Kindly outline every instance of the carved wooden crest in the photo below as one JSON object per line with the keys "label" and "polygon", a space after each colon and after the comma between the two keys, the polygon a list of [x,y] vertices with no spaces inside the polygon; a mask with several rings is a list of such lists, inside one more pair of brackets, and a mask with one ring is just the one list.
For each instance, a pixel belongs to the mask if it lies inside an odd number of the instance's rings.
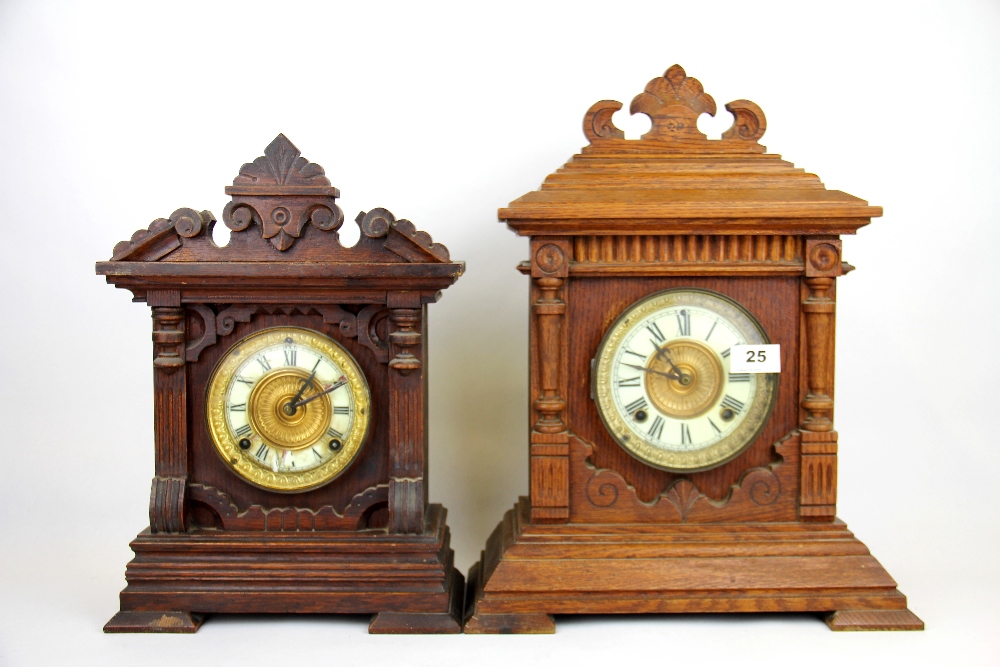
{"label": "carved wooden crest", "polygon": [[232,185],[224,189],[232,198],[223,211],[223,221],[233,232],[229,245],[221,248],[214,243],[211,233],[216,220],[211,212],[182,208],[134,233],[130,240],[115,245],[112,261],[310,261],[448,263],[450,258],[446,247],[437,243],[407,220],[397,220],[389,210],[379,208],[360,213],[356,219],[364,235],[353,248],[342,247],[337,233],[344,221],[344,213],[335,201],[341,193],[330,182],[321,166],[307,160],[282,133],[265,148],[263,155],[242,166]]}
{"label": "carved wooden crest", "polygon": [[[634,98],[630,105],[630,114],[643,113],[649,116],[652,122],[652,128],[641,139],[645,141],[674,142],[688,140],[707,141],[707,137],[697,129],[697,119],[704,112],[714,117],[717,109],[714,99],[706,93],[698,80],[688,76],[680,65],[674,64],[660,77],[655,78],[646,85],[645,90]],[[761,108],[749,100],[736,100],[724,106],[736,117],[733,124],[722,136],[722,141],[742,141],[756,144],[766,131],[766,119]],[[613,124],[612,115],[623,107],[619,101],[604,100],[596,103],[587,112],[584,122],[584,133],[592,143],[610,139],[624,139],[624,133]]]}

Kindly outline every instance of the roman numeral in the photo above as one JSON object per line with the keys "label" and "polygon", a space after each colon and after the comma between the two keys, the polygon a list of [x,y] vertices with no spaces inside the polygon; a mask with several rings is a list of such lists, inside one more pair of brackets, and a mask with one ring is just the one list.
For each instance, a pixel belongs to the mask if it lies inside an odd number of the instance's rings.
{"label": "roman numeral", "polygon": [[738,400],[726,394],[720,405],[731,409],[738,413],[744,408],[744,404]]}
{"label": "roman numeral", "polygon": [[271,370],[271,367],[266,357],[262,355],[255,360],[262,366],[264,372]]}
{"label": "roman numeral", "polygon": [[335,438],[342,438],[343,434],[335,429],[331,427],[326,430],[327,437]]}
{"label": "roman numeral", "polygon": [[691,444],[692,440],[688,424],[684,423],[680,423],[681,435],[681,444]]}
{"label": "roman numeral", "polygon": [[712,325],[705,339],[706,343],[710,338],[711,336],[718,323],[718,320],[715,320]]}
{"label": "roman numeral", "polygon": [[312,453],[315,455],[318,460],[322,460],[322,455],[313,448],[311,448]]}
{"label": "roman numeral", "polygon": [[284,354],[285,366],[295,366],[297,361],[297,350],[293,349],[283,349]]}
{"label": "roman numeral", "polygon": [[731,348],[728,348],[722,352],[721,355],[724,359],[729,357],[731,352]]}
{"label": "roman numeral", "polygon": [[658,343],[664,341],[665,337],[655,322],[649,324],[646,328],[652,335]]}
{"label": "roman numeral", "polygon": [[252,433],[252,428],[248,425],[243,425],[236,429],[235,432],[238,436],[242,437],[246,437]]}
{"label": "roman numeral", "polygon": [[235,412],[246,412],[246,403],[242,403],[240,404],[236,404],[230,405],[230,411]]}
{"label": "roman numeral", "polygon": [[689,336],[691,324],[690,321],[690,311],[686,310],[682,310],[676,315],[678,327],[679,336]]}
{"label": "roman numeral", "polygon": [[236,376],[236,381],[240,382],[252,387],[254,383],[254,382],[255,381],[246,379],[240,376]]}
{"label": "roman numeral", "polygon": [[728,378],[728,382],[750,382],[750,373],[729,373]]}
{"label": "roman numeral", "polygon": [[349,406],[334,406],[334,414],[350,414],[350,410]]}
{"label": "roman numeral", "polygon": [[648,435],[653,438],[659,439],[661,438],[664,426],[664,420],[657,414],[648,431]]}
{"label": "roman numeral", "polygon": [[644,361],[645,361],[646,357],[645,356],[625,348],[624,353],[625,353],[633,355]]}
{"label": "roman numeral", "polygon": [[618,381],[618,387],[640,387],[640,376],[637,376],[633,378],[620,378]]}
{"label": "roman numeral", "polygon": [[715,431],[717,433],[721,434],[721,431],[717,426],[711,419],[712,418],[708,418],[708,420],[711,426]]}
{"label": "roman numeral", "polygon": [[267,456],[269,452],[268,446],[266,444],[262,444],[255,453],[255,455],[258,459],[262,461],[266,461]]}
{"label": "roman numeral", "polygon": [[630,414],[638,410],[643,409],[648,405],[646,400],[642,396],[640,398],[626,406],[625,407],[626,412]]}

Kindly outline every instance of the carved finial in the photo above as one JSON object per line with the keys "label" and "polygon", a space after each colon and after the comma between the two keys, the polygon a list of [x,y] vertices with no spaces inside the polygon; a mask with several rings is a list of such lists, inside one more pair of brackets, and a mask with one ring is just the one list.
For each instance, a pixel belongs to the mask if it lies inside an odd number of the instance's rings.
{"label": "carved finial", "polygon": [[322,167],[303,158],[298,148],[283,134],[279,134],[265,149],[264,155],[259,157],[252,163],[243,164],[238,175],[234,180],[233,185],[289,185],[330,186],[331,184]]}
{"label": "carved finial", "polygon": [[234,196],[223,212],[223,221],[232,231],[243,232],[255,221],[261,226],[263,238],[269,239],[274,247],[281,251],[290,249],[308,222],[323,232],[338,230],[343,222],[343,212],[335,202],[340,193],[330,182],[321,166],[306,160],[286,136],[280,133],[266,148],[263,156],[242,166],[238,175],[225,192]]}
{"label": "carved finial", "polygon": [[714,99],[704,92],[702,85],[697,79],[687,76],[683,68],[675,64],[668,69],[663,76],[652,80],[645,86],[645,91],[634,98],[630,106],[630,113],[644,113],[651,118],[652,124],[650,131],[643,135],[643,139],[652,139],[707,138],[697,129],[697,119],[703,112],[713,116],[717,113]]}
{"label": "carved finial", "polygon": [[[642,136],[642,140],[665,142],[692,140],[704,141],[708,139],[697,127],[697,121],[702,112],[714,116],[717,109],[714,99],[706,93],[698,80],[688,76],[680,65],[674,64],[662,76],[649,81],[644,90],[631,101],[630,114],[643,113],[649,116],[652,122],[651,129]],[[724,141],[756,142],[766,130],[766,120],[759,106],[747,100],[736,100],[725,106],[735,116],[734,125],[721,136]],[[584,132],[591,143],[612,140],[624,140],[624,133],[613,124],[612,115],[623,106],[619,102],[604,100],[593,105],[584,117]]]}

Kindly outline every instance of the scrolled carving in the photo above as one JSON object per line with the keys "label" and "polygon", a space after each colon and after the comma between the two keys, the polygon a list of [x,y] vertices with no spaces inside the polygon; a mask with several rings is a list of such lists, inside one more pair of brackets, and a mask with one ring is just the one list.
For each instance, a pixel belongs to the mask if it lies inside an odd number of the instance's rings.
{"label": "scrolled carving", "polygon": [[378,303],[364,307],[357,315],[357,334],[359,342],[371,350],[379,363],[388,363],[389,357],[389,346],[387,341],[380,339],[377,333],[378,323],[389,315],[388,309]]}
{"label": "scrolled carving", "polygon": [[586,486],[587,498],[594,506],[603,508],[612,506],[618,501],[620,493],[618,485],[624,481],[619,478],[611,478],[603,479],[599,475],[590,479]]}
{"label": "scrolled carving", "polygon": [[188,341],[185,351],[185,359],[189,362],[193,362],[198,360],[202,351],[217,342],[216,316],[213,310],[208,306],[201,304],[193,304],[188,306],[188,311],[195,313],[199,316],[202,321],[202,333],[200,337],[195,340]]}
{"label": "scrolled carving", "polygon": [[388,484],[368,488],[354,496],[342,513],[338,513],[332,506],[326,505],[315,509],[294,507],[266,508],[260,505],[252,505],[242,512],[225,493],[214,487],[201,484],[191,484],[188,488],[188,496],[191,500],[205,505],[218,517],[220,527],[226,530],[273,531],[314,531],[355,529],[359,528],[368,509],[388,500]]}
{"label": "scrolled carving", "polygon": [[747,472],[737,485],[741,488],[747,490],[749,498],[756,504],[762,506],[770,505],[776,501],[781,492],[780,480],[770,469],[758,468]]}
{"label": "scrolled carving", "polygon": [[320,231],[335,231],[339,226],[344,216],[334,202],[340,192],[330,184],[322,167],[305,159],[300,152],[283,134],[279,134],[265,149],[264,155],[242,166],[232,186],[226,188],[227,194],[233,195],[233,200],[226,208],[223,215],[224,222],[234,231],[243,231],[250,226],[251,221],[257,221],[261,228],[262,237],[269,240],[274,247],[281,251],[289,250],[300,236],[305,225],[311,222]]}
{"label": "scrolled carving", "polygon": [[245,323],[250,322],[252,316],[257,310],[257,306],[249,305],[234,305],[218,313],[216,317],[216,331],[219,336],[228,336],[233,332],[237,322]]}
{"label": "scrolled carving", "polygon": [[766,119],[760,107],[751,101],[747,100],[736,100],[726,104],[725,108],[734,115],[733,125],[727,131],[723,133],[721,138],[725,140],[731,139],[753,141],[758,141],[764,134],[766,130]]}
{"label": "scrolled carving", "polygon": [[[357,317],[338,306],[327,306],[323,305],[312,308],[321,314],[325,324],[338,326],[341,334],[350,337],[356,337],[358,334],[358,326]],[[306,309],[305,314],[311,309]]]}
{"label": "scrolled carving", "polygon": [[623,106],[621,102],[610,100],[603,100],[592,105],[585,115],[583,126],[585,135],[591,143],[605,139],[625,139],[625,133],[615,126],[612,117]]}
{"label": "scrolled carving", "polygon": [[233,231],[239,232],[247,229],[257,215],[251,206],[231,201],[225,207],[223,211],[223,221],[226,226]]}
{"label": "scrolled carving", "polygon": [[[686,476],[676,480],[662,493],[650,502],[640,500],[634,488],[617,471],[597,468],[592,461],[594,446],[575,435],[570,438],[571,467],[589,473],[571,492],[578,499],[572,504],[575,517],[582,520],[597,521],[616,519],[644,522],[712,522],[760,518],[761,507],[769,507],[775,518],[795,518],[797,514],[797,499],[791,494],[783,493],[784,488],[794,489],[799,452],[800,434],[794,430],[773,445],[775,460],[767,466],[748,469],[721,499],[714,499],[707,496]],[[590,509],[579,501],[589,501]]]}
{"label": "scrolled carving", "polygon": [[206,228],[210,229],[215,220],[211,213],[207,211],[199,212],[189,208],[181,208],[173,212],[170,217],[170,221],[179,235],[186,238],[192,238],[202,233]]}
{"label": "scrolled carving", "polygon": [[320,205],[314,208],[309,211],[309,221],[318,229],[322,231],[333,231],[339,229],[342,225],[344,220],[344,216],[343,212],[339,206]]}
{"label": "scrolled carving", "polygon": [[391,226],[395,221],[393,214],[386,209],[382,208],[377,208],[365,213],[364,211],[360,212],[356,218],[356,222],[360,225],[362,231],[368,238],[379,238],[385,236]]}
{"label": "scrolled carving", "polygon": [[[644,113],[651,119],[651,129],[641,137],[641,141],[678,142],[677,146],[691,147],[693,142],[708,142],[707,138],[697,127],[698,118],[704,113],[714,116],[717,110],[716,102],[704,89],[699,80],[688,76],[680,65],[674,64],[662,76],[650,80],[642,93],[633,98],[629,108],[631,114]],[[756,144],[766,131],[766,118],[761,108],[752,101],[740,99],[730,102],[724,107],[734,115],[733,124],[722,136],[724,150],[735,150],[739,152],[760,152],[764,149]],[[612,117],[622,106],[619,101],[603,100],[594,104],[585,114],[583,131],[592,145],[613,140],[624,140],[624,133],[614,125]],[[608,143],[608,150],[619,150],[618,144]]]}

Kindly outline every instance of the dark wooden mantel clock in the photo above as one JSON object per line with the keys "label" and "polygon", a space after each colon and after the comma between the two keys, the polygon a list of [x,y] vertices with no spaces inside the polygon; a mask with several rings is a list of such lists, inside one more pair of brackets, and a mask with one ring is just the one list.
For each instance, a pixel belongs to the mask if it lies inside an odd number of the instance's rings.
{"label": "dark wooden mantel clock", "polygon": [[128,564],[120,611],[105,627],[105,632],[194,632],[208,613],[372,613],[371,633],[459,633],[464,578],[454,570],[445,510],[427,499],[426,363],[427,307],[462,274],[465,265],[450,260],[447,248],[383,208],[357,215],[361,236],[355,247],[342,247],[337,233],[345,219],[323,168],[305,159],[288,139],[280,134],[253,163],[245,164],[226,193],[233,197],[222,213],[232,238],[224,248],[212,242],[213,214],[182,208],[115,246],[111,261],[97,263],[97,273],[152,307],[155,469],[149,506],[150,526],[131,543],[136,558]]}
{"label": "dark wooden mantel clock", "polygon": [[767,127],[760,107],[744,99],[725,105],[736,119],[719,140],[709,140],[696,127],[701,113],[716,114],[716,102],[677,64],[647,84],[629,109],[650,116],[653,126],[640,140],[627,140],[611,119],[622,103],[599,101],[584,116],[584,133],[591,143],[532,191],[498,212],[515,233],[530,237],[531,259],[519,268],[530,277],[530,494],[505,516],[468,575],[466,633],[553,633],[553,614],[705,612],[819,612],[833,630],[915,630],[924,628],[887,572],[836,516],[838,433],[833,429],[835,281],[853,267],[842,261],[840,234],[852,234],[883,211],[856,197],[825,188],[818,178],[769,153],[758,142]]}

